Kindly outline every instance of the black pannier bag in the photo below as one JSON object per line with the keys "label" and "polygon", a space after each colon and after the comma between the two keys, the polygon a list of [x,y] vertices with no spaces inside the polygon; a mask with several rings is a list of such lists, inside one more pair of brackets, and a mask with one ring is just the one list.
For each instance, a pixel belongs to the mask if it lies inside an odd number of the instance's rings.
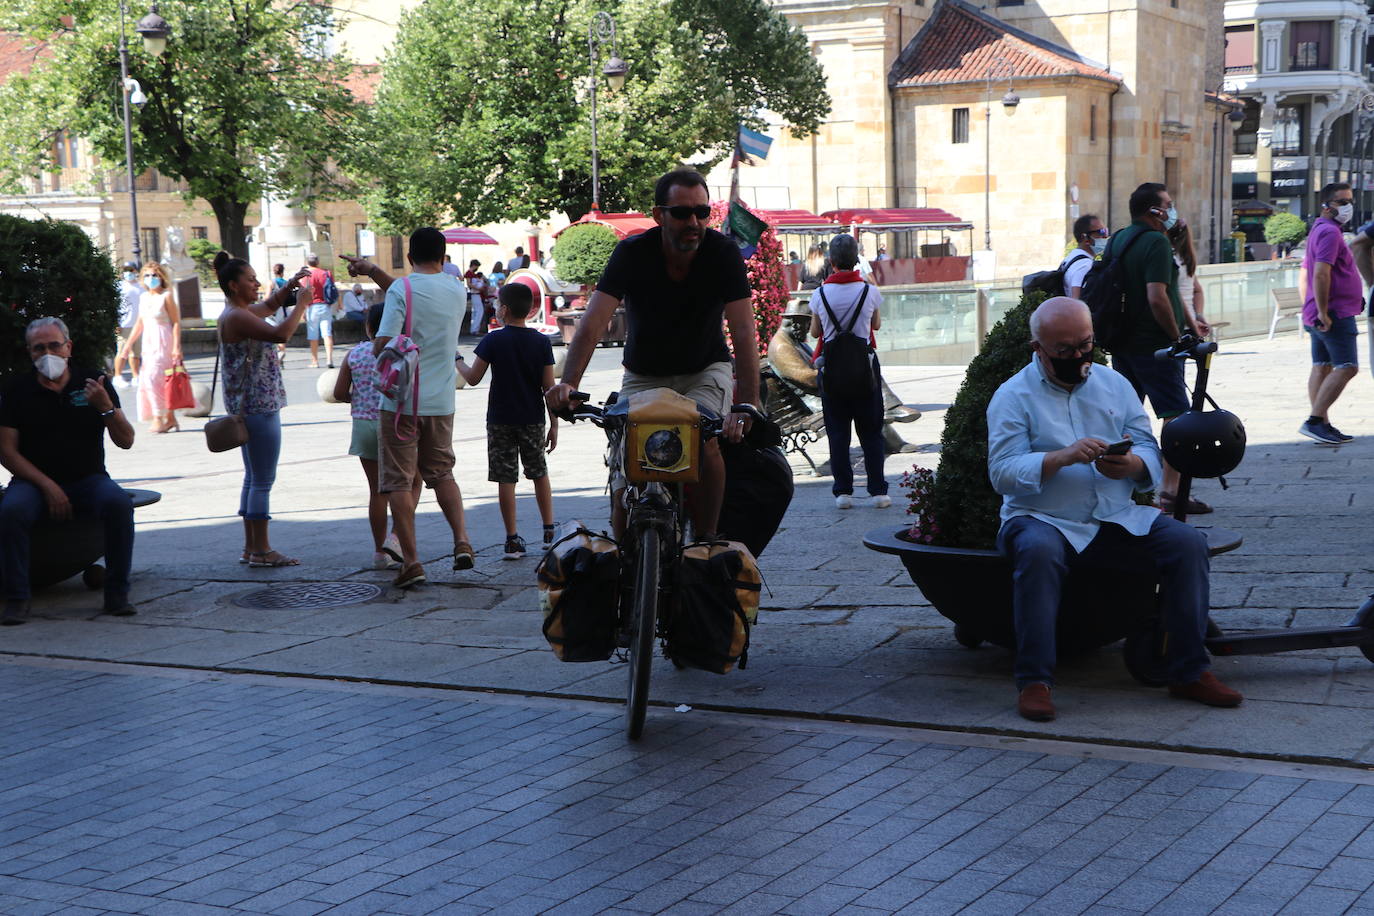
{"label": "black pannier bag", "polygon": [[794,483],[792,469],[784,454],[776,445],[764,448],[754,448],[749,442],[731,443],[722,439],[720,445],[726,471],[726,486],[717,531],[722,538],[743,542],[756,558],[760,556],[780,527],[794,494]]}
{"label": "black pannier bag", "polygon": [[573,521],[565,525],[558,539],[546,552],[537,570],[541,609],[544,615],[542,631],[557,657],[564,662],[605,661],[614,653],[617,639],[620,572],[620,555],[616,542],[605,535],[592,532]]}
{"label": "black pannier bag", "polygon": [[664,655],[679,667],[690,667],[722,674],[729,672],[737,664],[746,668],[751,626],[756,622],[761,588],[761,576],[756,562],[746,546],[737,542],[716,540],[689,545],[684,549],[673,594],[673,603],[664,626]]}

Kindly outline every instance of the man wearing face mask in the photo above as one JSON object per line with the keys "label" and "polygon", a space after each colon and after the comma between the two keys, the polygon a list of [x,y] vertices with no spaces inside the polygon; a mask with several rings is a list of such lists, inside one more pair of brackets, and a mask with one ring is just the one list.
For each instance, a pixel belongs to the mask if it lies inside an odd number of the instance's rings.
{"label": "man wearing face mask", "polygon": [[123,269],[120,286],[120,301],[118,336],[121,342],[121,347],[115,358],[112,374],[115,387],[120,388],[136,387],[140,369],[141,357],[141,341],[137,341],[130,347],[127,357],[133,377],[133,383],[126,382],[122,375],[122,368],[125,358],[122,342],[128,340],[139,314],[139,303],[143,290],[138,278],[138,265],[132,261],[125,261],[123,265]]}
{"label": "man wearing face mask", "polygon": [[1064,276],[1064,295],[1076,299],[1081,299],[1084,280],[1094,261],[1105,252],[1108,241],[1108,231],[1100,218],[1092,214],[1085,214],[1075,220],[1073,228],[1074,236],[1077,246],[1064,260],[1061,268]]}
{"label": "man wearing face mask", "polygon": [[[1184,331],[1203,336],[1199,328],[1189,323],[1178,288],[1179,268],[1166,232],[1178,223],[1178,212],[1165,185],[1149,182],[1141,184],[1131,195],[1129,205],[1132,225],[1114,234],[1107,248],[1111,257],[1121,259],[1127,310],[1127,343],[1112,351],[1112,366],[1130,381],[1141,401],[1148,397],[1155,415],[1166,423],[1190,408],[1182,360],[1157,361],[1153,352],[1173,344]],[[1165,462],[1158,492],[1160,508],[1172,514],[1179,481],[1179,473]],[[1213,509],[1199,499],[1189,498],[1186,514],[1210,513]]]}
{"label": "man wearing face mask", "polygon": [[[1095,342],[1091,314],[1082,302],[1058,296],[1041,304],[1031,316],[1032,360],[998,389],[987,409],[989,478],[1003,500],[998,548],[1013,566],[1013,607],[1017,646],[1014,672],[1018,689],[1018,713],[1032,721],[1049,721],[1056,715],[1051,693],[1055,668],[1057,612],[1066,575],[1080,565],[1106,565],[1132,546],[1145,548],[1157,564],[1161,591],[1160,607],[1168,634],[1169,693],[1174,696],[1220,707],[1238,706],[1243,698],[1212,675],[1204,644],[1209,606],[1209,556],[1206,538],[1193,527],[1133,501],[1132,492],[1152,489],[1162,476],[1161,457],[1148,419],[1130,382],[1110,368],[1090,362]],[[1130,440],[1122,454],[1108,454],[1109,444]]]}
{"label": "man wearing face mask", "polygon": [[104,464],[104,437],[107,430],[114,445],[127,450],[134,442],[134,432],[119,407],[118,397],[105,375],[70,364],[72,345],[66,326],[59,318],[37,318],[26,327],[26,342],[34,363],[34,373],[13,377],[0,398],[0,463],[14,475],[0,502],[0,586],[4,593],[3,625],[23,624],[29,613],[30,530],[44,516],[59,521],[76,515],[91,516],[103,523],[106,551],[104,613],[127,617],[137,612],[129,601],[130,573],[134,533],[132,504],[126,492],[108,476]]}
{"label": "man wearing face mask", "polygon": [[1363,312],[1363,288],[1350,250],[1344,241],[1343,228],[1353,218],[1353,195],[1348,183],[1327,184],[1321,191],[1321,211],[1308,236],[1303,264],[1299,276],[1299,287],[1305,300],[1301,319],[1311,338],[1312,367],[1308,383],[1310,414],[1298,431],[1322,445],[1339,445],[1354,438],[1337,429],[1329,422],[1328,412],[1348,383],[1358,372],[1356,316]]}

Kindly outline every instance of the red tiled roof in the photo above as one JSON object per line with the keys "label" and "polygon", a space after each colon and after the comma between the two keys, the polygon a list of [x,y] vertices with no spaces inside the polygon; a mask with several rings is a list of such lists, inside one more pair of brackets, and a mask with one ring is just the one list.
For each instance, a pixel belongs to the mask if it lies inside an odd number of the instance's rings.
{"label": "red tiled roof", "polygon": [[[892,88],[984,81],[996,67],[996,79],[1075,75],[1120,83],[1120,78],[1099,65],[1085,59],[1071,51],[1008,25],[961,0],[940,0],[929,19],[895,61],[888,77]],[[999,66],[997,57],[1005,62]]]}
{"label": "red tiled roof", "polygon": [[52,52],[47,43],[12,33],[0,33],[0,84],[4,83],[12,73],[28,73],[38,59],[50,56]]}
{"label": "red tiled roof", "polygon": [[370,105],[375,102],[377,89],[381,80],[381,68],[376,65],[354,65],[350,73],[344,80],[344,85],[353,96],[357,102]]}

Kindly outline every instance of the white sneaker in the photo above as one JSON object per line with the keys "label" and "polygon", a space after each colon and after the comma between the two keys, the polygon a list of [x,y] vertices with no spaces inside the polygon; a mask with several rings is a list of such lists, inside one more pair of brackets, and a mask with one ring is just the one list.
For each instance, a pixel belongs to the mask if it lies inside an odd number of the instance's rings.
{"label": "white sneaker", "polygon": [[380,550],[398,565],[402,561],[403,557],[397,536],[392,532],[386,537]]}
{"label": "white sneaker", "polygon": [[400,562],[393,559],[386,553],[381,551],[375,551],[373,557],[372,568],[375,570],[384,570],[397,568],[400,566]]}
{"label": "white sneaker", "polygon": [[853,504],[853,501],[851,496],[847,494],[842,494],[835,497],[835,502],[836,508],[846,510],[852,508]]}
{"label": "white sneaker", "polygon": [[121,373],[121,375],[115,377],[113,381],[113,386],[117,389],[126,390],[132,387],[132,383],[124,378]]}
{"label": "white sneaker", "polygon": [[871,497],[871,507],[881,509],[889,508],[892,504],[890,497],[885,494],[884,494]]}

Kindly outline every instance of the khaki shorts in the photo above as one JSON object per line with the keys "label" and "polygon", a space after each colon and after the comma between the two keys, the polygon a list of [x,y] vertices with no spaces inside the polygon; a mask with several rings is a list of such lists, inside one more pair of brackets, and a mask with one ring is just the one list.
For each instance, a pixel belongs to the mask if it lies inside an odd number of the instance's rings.
{"label": "khaki shorts", "polygon": [[[142,346],[142,335],[133,343],[128,357],[133,358],[140,358]],[[117,336],[121,344],[128,339],[133,330],[132,326],[128,328],[117,328]]]}
{"label": "khaki shorts", "polygon": [[416,474],[432,489],[439,483],[453,479],[452,471],[455,461],[452,443],[453,414],[415,417],[403,414],[399,418],[399,434],[397,428],[397,414],[383,409],[379,420],[380,446],[379,452],[380,468],[378,491],[382,493],[411,490]]}
{"label": "khaki shorts", "polygon": [[[694,400],[724,417],[733,401],[734,389],[733,367],[729,362],[717,362],[709,365],[699,372],[681,375],[659,376],[642,375],[625,369],[618,397],[622,400],[635,393],[666,387]],[[613,492],[623,489],[627,483],[620,466],[620,448],[610,450],[610,479]]]}

